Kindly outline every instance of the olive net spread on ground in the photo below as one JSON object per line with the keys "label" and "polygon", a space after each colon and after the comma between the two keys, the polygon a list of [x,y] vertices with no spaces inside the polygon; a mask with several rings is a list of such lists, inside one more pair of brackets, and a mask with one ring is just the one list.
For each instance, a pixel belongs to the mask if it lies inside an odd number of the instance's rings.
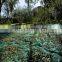
{"label": "olive net spread on ground", "polygon": [[[40,32],[35,30],[34,32],[27,31],[23,31],[20,33],[14,33],[16,32],[12,33],[1,33],[0,36],[0,62],[62,62],[62,46],[60,38],[52,32],[46,32],[42,31]],[[59,41],[60,39],[60,43]]]}

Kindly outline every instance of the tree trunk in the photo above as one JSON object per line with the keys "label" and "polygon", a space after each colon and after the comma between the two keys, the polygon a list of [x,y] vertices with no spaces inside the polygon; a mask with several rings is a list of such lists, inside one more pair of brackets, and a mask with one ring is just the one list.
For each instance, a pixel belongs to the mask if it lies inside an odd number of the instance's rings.
{"label": "tree trunk", "polygon": [[12,18],[12,11],[9,11],[9,17]]}
{"label": "tree trunk", "polygon": [[1,6],[0,8],[0,18],[1,16]]}
{"label": "tree trunk", "polygon": [[0,17],[1,15],[1,9],[2,5],[0,1]]}

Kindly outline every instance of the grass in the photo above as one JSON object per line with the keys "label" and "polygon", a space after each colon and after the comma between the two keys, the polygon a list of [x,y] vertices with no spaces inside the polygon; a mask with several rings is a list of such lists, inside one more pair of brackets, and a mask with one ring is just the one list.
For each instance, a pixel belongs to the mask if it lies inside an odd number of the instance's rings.
{"label": "grass", "polygon": [[9,29],[10,27],[10,25],[6,24],[1,25],[0,23],[0,29]]}

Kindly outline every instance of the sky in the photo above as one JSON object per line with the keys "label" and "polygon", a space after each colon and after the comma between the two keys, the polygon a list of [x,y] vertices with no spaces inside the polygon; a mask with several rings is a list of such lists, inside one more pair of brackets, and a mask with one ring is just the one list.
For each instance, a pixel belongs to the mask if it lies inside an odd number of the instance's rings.
{"label": "sky", "polygon": [[26,5],[25,0],[19,0],[19,3],[15,5],[17,6],[14,8],[23,8],[27,7],[27,3]]}
{"label": "sky", "polygon": [[[27,7],[27,4],[26,3],[25,0],[19,0],[19,2],[16,4],[14,9],[17,9],[17,8],[22,8],[22,9]],[[33,10],[35,8],[39,6],[44,6],[44,3],[42,4],[40,3],[41,0],[38,0],[35,4],[33,3],[31,5]],[[1,15],[5,15],[4,11],[1,12]],[[4,5],[2,6],[4,8]],[[43,1],[43,0],[42,1]]]}
{"label": "sky", "polygon": [[[19,0],[19,3],[18,4],[16,4],[16,8],[24,8],[27,7],[27,4],[25,3],[25,0]],[[39,0],[34,4],[33,3],[31,4],[32,5],[32,8],[35,8],[39,6],[44,6],[44,3],[42,4],[40,3],[41,0]],[[43,0],[42,1],[43,1]]]}

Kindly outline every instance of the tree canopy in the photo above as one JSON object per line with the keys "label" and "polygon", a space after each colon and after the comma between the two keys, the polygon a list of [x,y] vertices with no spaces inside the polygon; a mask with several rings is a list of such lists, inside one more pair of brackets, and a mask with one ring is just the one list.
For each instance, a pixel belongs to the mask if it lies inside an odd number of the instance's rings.
{"label": "tree canopy", "polygon": [[[43,0],[43,1],[42,0],[25,0],[26,3],[27,5],[27,8],[21,10],[21,9],[16,9],[16,10],[14,10],[14,7],[16,3],[18,2],[18,0],[1,0],[1,2],[3,4],[4,2],[7,2],[5,3],[6,4],[6,8],[8,9],[6,11],[7,11],[8,17],[10,17],[10,18],[14,18],[14,19],[11,20],[15,20],[15,22],[17,22],[17,23],[19,22],[19,23],[28,23],[29,21],[30,23],[36,23],[36,24],[39,24],[40,23],[40,24],[47,24],[47,23],[61,23],[61,20],[62,20],[62,0]],[[44,2],[44,6],[38,6],[38,7],[36,7],[36,8],[32,9],[32,4],[34,4],[34,5],[39,1],[40,1],[41,4],[42,5],[42,2]],[[16,21],[16,19],[19,19]],[[2,5],[0,7],[2,7]],[[14,18],[15,15],[15,18]],[[19,21],[17,22],[17,21]]]}

